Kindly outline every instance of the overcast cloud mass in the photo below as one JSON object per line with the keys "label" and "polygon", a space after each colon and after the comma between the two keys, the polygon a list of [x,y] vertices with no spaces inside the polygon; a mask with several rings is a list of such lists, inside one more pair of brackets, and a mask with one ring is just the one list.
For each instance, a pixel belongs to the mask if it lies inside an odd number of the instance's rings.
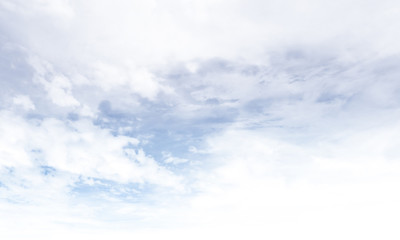
{"label": "overcast cloud mass", "polygon": [[393,0],[338,0],[334,1],[316,0],[155,0],[137,1],[113,0],[0,0],[0,239],[141,239],[145,240],[162,239],[308,239],[399,239],[400,191],[400,2]]}

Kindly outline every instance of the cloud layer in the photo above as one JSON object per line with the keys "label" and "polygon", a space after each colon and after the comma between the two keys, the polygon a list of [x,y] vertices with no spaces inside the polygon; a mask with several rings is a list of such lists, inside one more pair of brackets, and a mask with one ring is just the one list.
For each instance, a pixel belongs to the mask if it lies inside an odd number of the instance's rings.
{"label": "cloud layer", "polygon": [[261,1],[214,1],[98,1],[36,0],[32,1],[4,0],[0,4],[0,206],[0,236],[5,239],[39,238],[92,239],[126,238],[157,239],[163,237],[179,239],[229,238],[274,239],[377,239],[397,239],[399,187],[399,99],[400,85],[398,28],[400,5],[395,1],[319,1],[309,0]]}

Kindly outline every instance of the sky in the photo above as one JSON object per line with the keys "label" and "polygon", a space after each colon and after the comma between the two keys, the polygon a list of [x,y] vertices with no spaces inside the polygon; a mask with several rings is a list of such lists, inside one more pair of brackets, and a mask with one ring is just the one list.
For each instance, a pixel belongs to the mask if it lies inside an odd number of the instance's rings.
{"label": "sky", "polygon": [[0,239],[100,239],[256,239],[329,239],[399,239],[400,186],[400,2],[393,0],[336,0],[149,0],[145,1],[107,0],[0,0]]}

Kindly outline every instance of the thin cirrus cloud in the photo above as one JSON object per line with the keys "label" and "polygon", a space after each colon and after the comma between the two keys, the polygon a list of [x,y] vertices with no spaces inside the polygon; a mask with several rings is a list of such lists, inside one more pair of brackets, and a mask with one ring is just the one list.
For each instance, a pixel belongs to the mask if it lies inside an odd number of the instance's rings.
{"label": "thin cirrus cloud", "polygon": [[86,239],[132,238],[151,239],[165,238],[186,239],[248,238],[257,239],[335,239],[374,238],[397,239],[398,207],[399,163],[399,70],[399,4],[394,1],[250,1],[96,1],[5,1],[0,2],[0,216],[0,236],[5,239],[37,238]]}

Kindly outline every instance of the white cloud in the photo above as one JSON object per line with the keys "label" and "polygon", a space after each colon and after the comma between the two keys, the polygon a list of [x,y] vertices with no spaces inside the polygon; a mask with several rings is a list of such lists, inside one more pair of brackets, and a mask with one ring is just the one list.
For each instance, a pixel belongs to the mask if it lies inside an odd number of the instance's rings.
{"label": "white cloud", "polygon": [[75,107],[81,104],[73,97],[72,92],[72,85],[70,80],[63,75],[55,73],[53,67],[50,63],[44,61],[36,57],[30,57],[29,62],[36,71],[33,81],[41,84],[47,93],[49,99],[55,104],[62,107]]}
{"label": "white cloud", "polygon": [[174,164],[179,164],[183,163],[188,162],[188,159],[181,158],[172,156],[173,155],[169,152],[162,152],[162,153],[164,160],[165,163]]}
{"label": "white cloud", "polygon": [[[385,157],[383,152],[376,154],[377,146],[391,146],[395,139],[386,137],[389,130],[392,134],[393,126],[388,126],[370,135],[373,139],[364,137],[370,133],[355,131],[351,137],[346,137],[333,144],[331,151],[327,151],[328,142],[301,147],[270,139],[262,132],[239,131],[235,130],[213,137],[209,141],[209,164],[218,165],[213,170],[200,173],[198,183],[201,190],[198,195],[190,199],[192,212],[188,214],[196,225],[208,229],[214,225],[219,226],[217,231],[222,233],[225,225],[229,228],[229,232],[235,235],[250,231],[254,232],[257,239],[269,238],[284,239],[298,238],[317,239],[323,238],[334,239],[339,237],[348,239],[352,236],[377,236],[384,231],[393,240],[397,234],[393,222],[397,222],[392,213],[400,211],[396,202],[400,195],[391,190],[397,188],[399,180],[395,173],[399,170],[399,164]],[[330,155],[329,159],[321,160],[326,155]],[[363,151],[354,150],[358,148]]]}
{"label": "white cloud", "polygon": [[1,145],[2,165],[10,167],[30,167],[43,165],[52,167],[59,171],[63,171],[88,177],[102,178],[124,183],[132,182],[157,184],[163,186],[180,187],[179,178],[172,173],[158,165],[156,161],[145,155],[142,150],[124,149],[130,145],[138,145],[138,139],[122,136],[114,137],[106,130],[101,129],[95,126],[87,120],[83,120],[67,123],[51,118],[40,121],[27,122],[10,113],[2,112],[1,117],[2,124]]}
{"label": "white cloud", "polygon": [[[111,235],[123,238],[133,236],[144,239],[156,239],[162,236],[177,239],[184,239],[194,234],[193,239],[228,237],[235,239],[250,236],[254,239],[274,238],[279,239],[305,238],[310,239],[350,239],[360,236],[364,238],[384,236],[391,240],[398,237],[396,216],[400,211],[398,204],[400,196],[394,189],[398,188],[398,164],[386,158],[377,160],[374,147],[364,148],[371,140],[375,144],[391,146],[393,138],[386,138],[393,126],[389,126],[374,133],[378,138],[372,140],[362,135],[366,133],[357,131],[331,146],[328,141],[316,146],[298,146],[268,138],[265,134],[233,129],[209,139],[207,168],[192,172],[196,180],[192,187],[196,194],[176,199],[173,203],[154,205],[150,208],[142,205],[114,203],[108,203],[108,207],[117,210],[112,217],[116,222],[105,222],[94,220],[90,215],[82,216],[77,211],[72,215],[62,211],[73,206],[64,206],[60,211],[41,215],[38,222],[36,210],[30,207],[32,218],[22,218],[23,225],[36,226],[23,231],[17,231],[17,225],[10,225],[16,231],[7,231],[22,234],[27,232],[32,236],[44,236],[40,226],[54,226],[57,231],[46,233],[45,239],[71,229],[64,236],[82,238],[88,235],[106,239]],[[132,229],[131,225],[121,220],[131,214],[145,216],[146,220],[135,222],[144,226]],[[354,143],[363,149],[362,159],[347,158],[348,153],[352,156]],[[97,210],[86,207],[84,211]],[[9,209],[14,209],[8,205],[2,205]],[[2,226],[10,226],[8,221]],[[374,163],[370,168],[368,162]]]}
{"label": "white cloud", "polygon": [[[400,196],[392,189],[398,189],[399,156],[398,93],[399,13],[400,5],[395,1],[319,1],[315,0],[251,1],[180,1],[49,1],[37,0],[29,2],[4,0],[0,5],[0,41],[19,50],[5,52],[0,69],[3,89],[0,116],[0,211],[0,238],[94,238],[98,239],[121,238],[158,239],[162,237],[181,239],[227,238],[276,239],[342,239],[373,238],[396,239]],[[140,143],[135,136],[142,136],[146,140]]]}
{"label": "white cloud", "polygon": [[[395,14],[398,4],[394,1],[385,1],[378,4],[371,2],[365,5],[358,1],[335,1],[335,3],[324,1],[265,1],[214,1],[210,2],[196,1],[189,4],[184,1],[149,1],[145,3],[126,1],[111,4],[104,1],[91,1],[83,3],[76,1],[62,1],[25,4],[19,2],[15,4],[5,0],[4,5],[14,5],[13,9],[4,9],[6,22],[13,21],[14,28],[6,31],[31,51],[50,62],[59,65],[61,69],[84,68],[84,71],[95,62],[106,62],[119,66],[130,62],[137,67],[149,68],[155,64],[163,64],[173,61],[189,61],[195,59],[206,59],[216,57],[231,59],[247,59],[256,63],[265,62],[265,53],[293,45],[316,45],[336,51],[338,55],[369,56],[376,53],[386,55],[399,50],[394,40],[399,33],[394,24],[399,16]],[[54,12],[51,16],[44,14],[42,8]],[[31,31],[23,32],[22,26],[28,26]],[[65,14],[57,9],[65,9],[72,14]],[[29,14],[20,9],[30,8]]]}
{"label": "white cloud", "polygon": [[78,106],[80,105],[78,101],[72,96],[71,91],[71,85],[68,79],[63,76],[55,76],[49,81],[48,81],[41,77],[38,77],[37,80],[43,85],[45,89],[48,93],[48,97],[52,100],[53,103],[62,107]]}
{"label": "white cloud", "polygon": [[13,98],[13,103],[16,105],[22,106],[25,110],[34,110],[35,108],[35,106],[31,100],[29,96],[22,95],[18,95]]}

